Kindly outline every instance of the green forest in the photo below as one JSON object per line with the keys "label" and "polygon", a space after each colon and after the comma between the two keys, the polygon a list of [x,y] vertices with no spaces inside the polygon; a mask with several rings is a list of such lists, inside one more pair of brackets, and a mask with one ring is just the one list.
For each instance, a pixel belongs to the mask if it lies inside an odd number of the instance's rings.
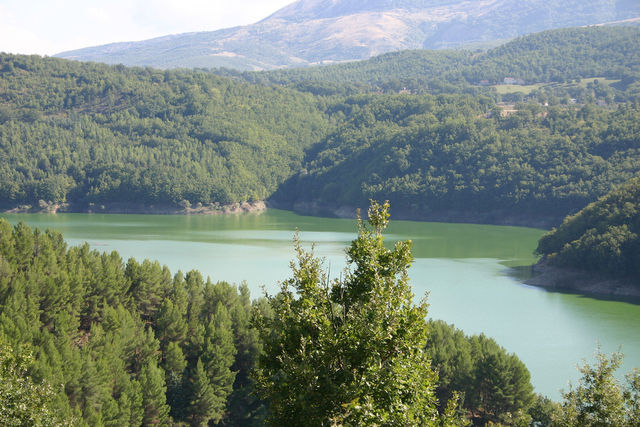
{"label": "green forest", "polygon": [[[0,54],[0,207],[6,209],[110,212],[124,209],[202,206],[216,208],[233,203],[267,200],[278,206],[330,214],[340,207],[365,206],[369,198],[390,199],[403,218],[532,223],[534,212],[541,224],[553,224],[607,193],[611,187],[627,181],[640,171],[638,156],[638,86],[640,34],[637,28],[606,27],[558,30],[526,36],[484,53],[419,51],[394,53],[352,64],[254,74],[236,74],[223,70],[186,70],[168,71],[73,62],[54,58]],[[524,92],[499,92],[501,77],[513,77],[534,85]]]}
{"label": "green forest", "polygon": [[335,108],[348,119],[342,129],[308,152],[307,168],[281,187],[274,198],[298,202],[304,200],[329,206],[333,203],[358,206],[370,198],[388,198],[401,216],[413,218],[450,219],[465,219],[475,222],[497,222],[512,215],[527,219],[551,217],[558,221],[568,213],[579,209],[599,196],[606,194],[612,185],[626,181],[638,173],[640,165],[638,153],[640,111],[636,105],[624,105],[613,111],[587,105],[578,109],[551,107],[544,109],[534,104],[519,104],[514,114],[504,117],[497,111],[488,118],[481,111],[493,107],[489,99],[469,96],[416,96],[398,95],[381,98],[369,95],[351,97]]}
{"label": "green forest", "polygon": [[80,209],[112,203],[179,204],[182,200],[206,204],[266,199],[276,189],[278,184],[300,168],[304,151],[324,135],[331,122],[313,96],[286,89],[243,84],[198,71],[161,71],[149,69],[131,69],[32,56],[0,55],[0,206],[9,207],[25,204],[38,206],[39,200],[54,203],[69,203]]}

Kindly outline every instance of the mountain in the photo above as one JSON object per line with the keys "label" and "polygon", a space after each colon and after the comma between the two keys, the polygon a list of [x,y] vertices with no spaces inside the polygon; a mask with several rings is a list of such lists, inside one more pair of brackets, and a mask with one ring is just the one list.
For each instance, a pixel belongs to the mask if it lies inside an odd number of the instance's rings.
{"label": "mountain", "polygon": [[342,88],[359,91],[368,88],[396,91],[403,88],[416,92],[442,92],[433,87],[433,80],[439,80],[454,84],[466,83],[477,86],[481,81],[485,85],[502,83],[505,76],[514,76],[529,84],[553,82],[559,83],[588,76],[597,76],[629,80],[624,77],[640,73],[640,27],[602,26],[591,26],[549,30],[520,37],[485,52],[476,52],[462,49],[432,50],[407,50],[383,54],[366,60],[335,64],[319,67],[306,67],[254,72],[218,69],[213,72],[221,75],[240,78],[250,83],[288,85],[304,91],[320,94],[334,93]]}
{"label": "mountain", "polygon": [[63,58],[135,66],[149,66],[161,68],[196,67],[225,67],[246,70],[260,70],[311,65],[364,59],[387,52],[409,49],[491,46],[524,34],[555,28],[640,20],[640,3],[634,0],[374,0],[298,0],[256,24],[208,32],[185,33],[136,42],[117,43],[65,52],[55,55]]}

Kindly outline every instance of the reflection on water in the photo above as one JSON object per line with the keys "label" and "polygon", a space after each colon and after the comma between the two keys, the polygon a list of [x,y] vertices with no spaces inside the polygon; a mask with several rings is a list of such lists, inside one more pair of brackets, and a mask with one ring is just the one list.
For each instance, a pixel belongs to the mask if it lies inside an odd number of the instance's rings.
{"label": "reflection on water", "polygon": [[[535,258],[532,253],[543,230],[529,228],[458,224],[392,221],[387,240],[412,239],[415,261],[411,269],[412,283],[417,299],[429,292],[430,317],[443,319],[470,333],[484,333],[493,337],[510,352],[515,352],[529,367],[536,390],[556,399],[568,380],[576,381],[578,374],[574,366],[586,357],[590,358],[599,342],[606,353],[622,348],[625,355],[625,369],[640,367],[640,305],[622,301],[609,301],[547,291],[522,284],[520,280],[527,275]],[[114,215],[90,214],[26,215],[4,215],[12,224],[22,220],[33,226],[59,229],[70,244],[76,245],[86,241],[95,249],[103,251],[117,250],[125,260],[130,257],[156,259],[173,271],[197,269],[214,281],[247,282],[254,296],[262,295],[262,284],[269,293],[277,292],[279,282],[289,277],[289,262],[294,256],[292,241],[296,228],[300,230],[300,238],[306,248],[317,242],[315,252],[324,258],[332,277],[338,277],[344,266],[344,249],[355,236],[355,221],[347,219],[334,219],[300,216],[284,211],[271,210],[261,214],[218,216]]]}

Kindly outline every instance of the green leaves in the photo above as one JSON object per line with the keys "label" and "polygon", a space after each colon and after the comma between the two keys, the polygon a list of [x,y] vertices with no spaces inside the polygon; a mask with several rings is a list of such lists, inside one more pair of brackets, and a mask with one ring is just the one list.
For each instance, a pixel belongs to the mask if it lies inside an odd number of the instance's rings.
{"label": "green leaves", "polygon": [[[313,253],[304,251],[296,238],[297,263],[292,264],[293,276],[282,284],[281,293],[268,297],[273,314],[259,316],[257,322],[264,344],[264,351],[256,374],[257,388],[269,404],[271,424],[354,425],[372,424],[387,425],[435,425],[439,424],[434,389],[437,378],[423,349],[426,342],[426,302],[415,306],[406,271],[412,260],[409,241],[398,243],[392,251],[384,246],[382,233],[388,222],[390,204],[371,202],[368,223],[358,219],[358,236],[347,250],[348,269],[343,273],[343,279],[330,279]],[[456,420],[445,417],[450,424]]]}
{"label": "green leaves", "polygon": [[28,370],[34,362],[30,349],[26,346],[22,346],[18,349],[12,349],[0,335],[0,424],[4,426],[60,426],[75,423],[75,419],[63,419],[59,414],[54,405],[55,392],[50,384],[37,382],[28,374]]}
{"label": "green leaves", "polygon": [[640,419],[638,409],[640,405],[640,374],[636,370],[627,376],[628,386],[623,388],[614,377],[615,371],[620,367],[622,360],[622,353],[614,353],[610,355],[602,354],[599,347],[595,355],[596,361],[594,365],[585,364],[578,368],[582,375],[576,388],[571,387],[568,391],[563,393],[563,400],[560,413],[556,415],[554,420],[557,425],[569,427],[594,426],[628,427],[637,426]]}

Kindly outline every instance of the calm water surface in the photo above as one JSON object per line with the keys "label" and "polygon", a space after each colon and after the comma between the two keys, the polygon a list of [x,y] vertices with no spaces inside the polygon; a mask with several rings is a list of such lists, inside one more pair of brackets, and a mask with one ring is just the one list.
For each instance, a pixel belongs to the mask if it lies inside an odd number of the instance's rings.
{"label": "calm water surface", "polygon": [[[483,333],[494,338],[510,352],[515,352],[529,367],[536,390],[557,400],[570,379],[574,384],[578,377],[575,366],[585,358],[591,360],[598,342],[606,353],[622,349],[625,354],[624,371],[640,366],[640,305],[629,302],[607,301],[574,295],[550,292],[522,284],[513,274],[512,267],[529,265],[536,260],[532,253],[543,230],[519,227],[392,221],[387,236],[389,241],[412,239],[415,259],[411,272],[412,285],[417,298],[429,293],[430,316],[454,324],[468,333]],[[355,236],[355,220],[300,216],[286,211],[270,210],[266,213],[223,216],[180,216],[73,214],[41,215],[32,214],[4,215],[12,224],[22,220],[33,227],[59,229],[72,246],[87,241],[93,248],[103,251],[117,250],[123,258],[156,259],[170,267],[172,271],[197,269],[214,281],[247,282],[254,296],[261,295],[263,287],[269,293],[277,292],[279,281],[289,277],[289,262],[294,256],[292,239],[297,227],[304,245],[316,244],[316,253],[326,258],[325,264],[335,278],[344,267],[344,249]]]}

